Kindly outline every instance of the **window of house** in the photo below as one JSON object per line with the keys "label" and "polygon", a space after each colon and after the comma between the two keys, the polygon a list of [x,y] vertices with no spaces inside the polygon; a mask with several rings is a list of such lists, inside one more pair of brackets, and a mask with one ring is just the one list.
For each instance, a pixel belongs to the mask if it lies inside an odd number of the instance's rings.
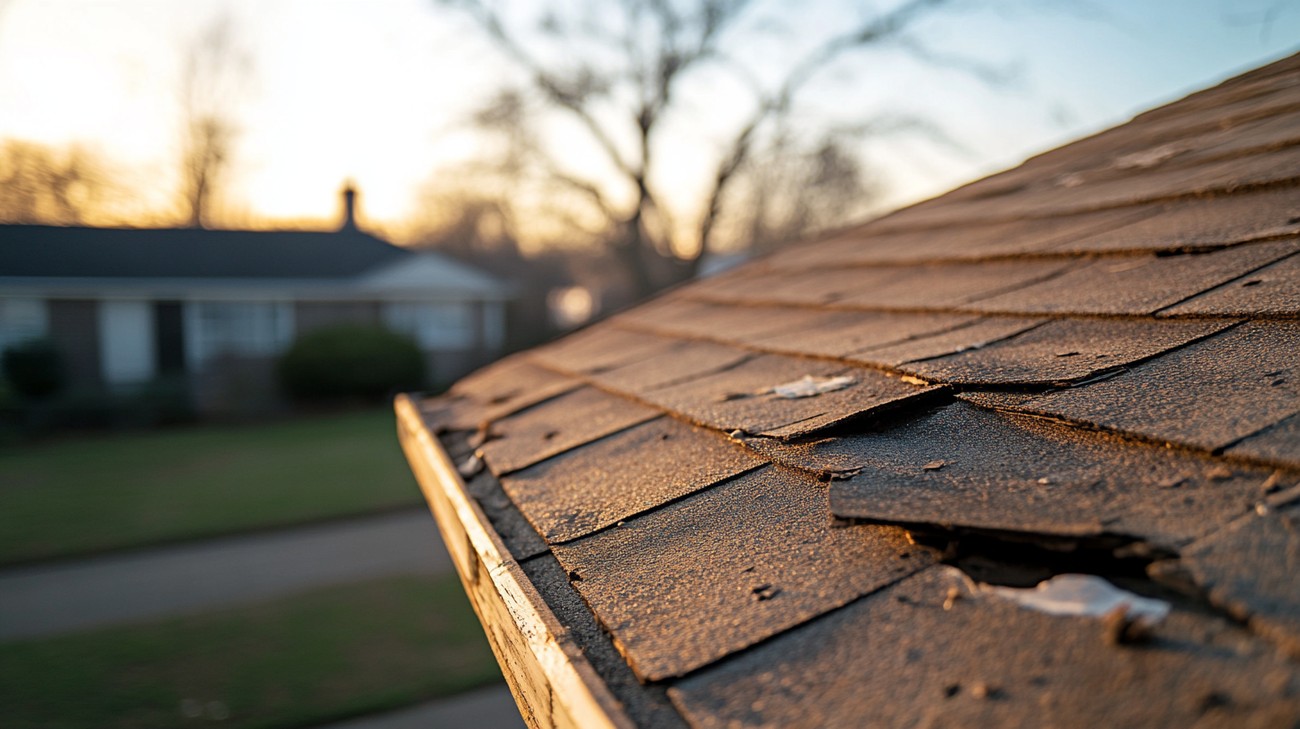
{"label": "window of house", "polygon": [[21,297],[0,297],[0,352],[12,345],[26,340],[45,336],[48,331],[48,316],[45,301],[41,299]]}
{"label": "window of house", "polygon": [[280,353],[291,344],[293,333],[293,310],[291,304],[280,302],[190,302],[186,308],[187,349],[193,362],[200,363],[222,355],[251,356],[270,356]]}
{"label": "window of house", "polygon": [[395,331],[412,337],[423,350],[442,349],[471,349],[475,342],[474,312],[470,304],[462,302],[398,302],[386,304],[383,310],[383,319],[386,326]]}

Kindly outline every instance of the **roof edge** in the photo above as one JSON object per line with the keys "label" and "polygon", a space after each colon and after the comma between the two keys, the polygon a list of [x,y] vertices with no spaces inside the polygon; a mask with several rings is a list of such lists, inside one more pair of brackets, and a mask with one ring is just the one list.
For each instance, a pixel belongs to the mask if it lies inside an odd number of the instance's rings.
{"label": "roof edge", "polygon": [[402,394],[394,401],[399,439],[452,558],[454,564],[524,720],[532,727],[581,727],[631,729],[635,724],[572,640],[507,549],[478,505],[474,502],[452,460],[427,427],[412,397]]}

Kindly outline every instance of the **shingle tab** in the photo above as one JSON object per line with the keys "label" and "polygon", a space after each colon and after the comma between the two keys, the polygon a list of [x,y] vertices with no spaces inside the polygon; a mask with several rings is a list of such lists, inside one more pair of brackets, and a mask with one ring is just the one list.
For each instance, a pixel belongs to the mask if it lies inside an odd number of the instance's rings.
{"label": "shingle tab", "polygon": [[[726,432],[737,430],[780,437],[800,436],[931,394],[937,388],[912,385],[878,371],[843,366],[839,363],[774,355],[762,355],[723,372],[643,394],[649,402],[687,419]],[[770,390],[808,376],[817,378],[850,377],[852,382],[844,388],[812,397],[784,398]]]}
{"label": "shingle tab", "polygon": [[974,323],[978,316],[961,314],[846,311],[819,311],[820,317],[805,328],[753,340],[746,343],[759,348],[795,354],[841,358],[863,350],[875,349],[957,329]]}
{"label": "shingle tab", "polygon": [[562,395],[492,423],[490,439],[479,448],[487,466],[496,476],[512,472],[661,415],[659,411],[589,387],[585,387]]}
{"label": "shingle tab", "polygon": [[1046,286],[1048,282],[1075,267],[1075,262],[1058,260],[1015,260],[908,267],[894,270],[886,283],[866,288],[857,293],[843,296],[835,305],[847,308],[893,309],[948,309],[1038,284]]}
{"label": "shingle tab", "polygon": [[1165,310],[1161,313],[1168,316],[1189,315],[1239,316],[1265,317],[1272,316],[1300,317],[1300,255],[1293,255],[1280,261]]}
{"label": "shingle tab", "polygon": [[551,543],[575,539],[762,465],[763,461],[751,455],[722,436],[663,417],[613,435],[500,479],[504,490],[538,531]]}
{"label": "shingle tab", "polygon": [[[1226,465],[1211,458],[1134,443],[1030,417],[992,412],[959,403],[889,428],[825,441],[790,457],[816,467],[821,458],[841,468],[856,461],[862,473],[832,485],[830,507],[836,516],[881,522],[1040,534],[1068,537],[1120,535],[1173,549],[1252,509],[1270,470]],[[771,450],[767,455],[784,460]]]}
{"label": "shingle tab", "polygon": [[803,271],[768,270],[760,267],[751,273],[743,272],[729,279],[707,287],[698,286],[688,291],[690,296],[714,302],[804,306],[822,306],[836,302],[851,294],[888,284],[894,270],[869,267],[842,267]]}
{"label": "shingle tab", "polygon": [[682,675],[882,587],[934,562],[927,552],[910,544],[903,530],[885,527],[835,528],[825,517],[826,486],[793,473],[768,467],[628,522],[614,529],[555,548],[556,557],[576,578],[574,583],[643,681]]}
{"label": "shingle tab", "polygon": [[1249,244],[1210,253],[1167,256],[1139,256],[1101,259],[1046,282],[982,300],[964,307],[968,310],[1001,313],[1148,315],[1241,276],[1300,250],[1300,241]]}
{"label": "shingle tab", "polygon": [[986,222],[1032,217],[1052,217],[1158,201],[1233,193],[1257,187],[1292,185],[1300,176],[1300,145],[1241,157],[1183,165],[1173,162],[1151,168],[1117,169],[1111,164],[1123,156],[1176,140],[1163,133],[1153,130],[1142,143],[1117,144],[1110,150],[1086,149],[1104,144],[1101,135],[1083,143],[1070,145],[1052,154],[1068,155],[1063,161],[1044,157],[1029,161],[1022,167],[979,183],[989,196],[977,195],[973,190],[966,199],[937,198],[881,220],[883,228],[923,227],[927,228],[958,227]]}
{"label": "shingle tab", "polygon": [[[934,567],[674,685],[668,693],[693,726],[704,728],[885,726],[994,727],[1288,726],[1295,720],[1300,683],[1295,666],[1277,655],[1271,647],[1226,622],[1180,608],[1157,627],[1148,646],[1107,645],[1102,619],[1050,616],[986,595],[972,595],[965,579],[944,567]],[[953,593],[964,597],[944,607]]]}
{"label": "shingle tab", "polygon": [[639,395],[663,387],[687,381],[731,368],[757,355],[752,352],[725,345],[708,342],[684,342],[687,346],[677,347],[660,354],[630,363],[620,367],[593,375],[593,381],[608,389]]}
{"label": "shingle tab", "polygon": [[523,562],[520,566],[567,631],[567,637],[577,642],[584,656],[588,659],[640,729],[673,729],[687,725],[668,700],[662,686],[642,686],[571,584],[566,572],[552,556],[547,555]]}
{"label": "shingle tab", "polygon": [[1300,413],[1283,420],[1241,440],[1226,451],[1227,454],[1284,464],[1300,469]]}
{"label": "shingle tab", "polygon": [[1234,322],[1222,320],[1171,322],[1147,320],[1070,319],[1054,321],[989,346],[953,355],[901,365],[901,370],[932,381],[948,383],[993,385],[1014,384],[1025,385],[1082,380],[1159,354],[1222,330]]}
{"label": "shingle tab", "polygon": [[426,404],[426,417],[435,424],[435,430],[474,430],[487,423],[581,386],[583,382],[536,366],[517,356],[502,360],[477,371],[456,383],[451,389],[448,395]]}
{"label": "shingle tab", "polygon": [[638,331],[632,331],[605,326],[601,326],[582,331],[541,348],[531,350],[526,357],[531,361],[552,369],[575,374],[590,374],[605,371],[626,364],[662,354],[682,346],[685,342]]}
{"label": "shingle tab", "polygon": [[1296,579],[1295,568],[1300,559],[1300,508],[1291,507],[1247,516],[1191,546],[1183,552],[1180,560],[1196,583],[1207,591],[1210,600],[1280,644],[1293,656],[1300,657],[1300,580]]}
{"label": "shingle tab", "polygon": [[1250,322],[1135,367],[1129,372],[1104,381],[1044,395],[1025,406],[1033,412],[1130,433],[1160,441],[1170,441],[1210,450],[1226,447],[1300,411],[1300,374],[1295,353],[1300,351],[1300,322],[1260,322]]}
{"label": "shingle tab", "polygon": [[771,263],[793,270],[809,267],[836,267],[873,264],[891,265],[937,261],[974,260],[1039,253],[1051,250],[1062,243],[1139,220],[1153,214],[1154,210],[1123,209],[1091,212],[1050,219],[1032,219],[970,225],[949,229],[873,234],[869,225],[862,229],[849,231],[826,241],[784,249],[773,256]]}
{"label": "shingle tab", "polygon": [[1261,238],[1300,233],[1300,192],[1293,188],[1176,201],[1155,206],[1149,214],[1130,224],[1059,243],[1052,248],[1055,253],[1085,253],[1119,251],[1161,251],[1190,250],[1235,244]]}
{"label": "shingle tab", "polygon": [[706,302],[677,298],[658,306],[647,307],[645,311],[637,310],[620,315],[617,320],[658,332],[684,337],[716,338],[723,333],[727,336],[737,338],[759,337],[801,327],[815,316],[816,312],[792,308],[754,309],[744,307],[722,306]]}
{"label": "shingle tab", "polygon": [[851,360],[879,366],[896,367],[906,362],[928,359],[978,349],[1031,330],[1048,322],[1046,318],[1032,318],[991,316],[979,318],[970,324],[932,335],[919,337],[892,345],[869,348],[845,358]]}

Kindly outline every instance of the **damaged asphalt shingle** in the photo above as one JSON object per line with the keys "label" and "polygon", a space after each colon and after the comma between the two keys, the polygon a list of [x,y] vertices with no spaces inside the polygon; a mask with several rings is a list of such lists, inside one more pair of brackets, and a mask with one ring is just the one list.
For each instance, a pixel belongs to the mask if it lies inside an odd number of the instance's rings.
{"label": "damaged asphalt shingle", "polygon": [[[1160,726],[1288,726],[1295,720],[1300,676],[1272,647],[1221,619],[1180,610],[1156,627],[1149,647],[1108,647],[1102,619],[1048,616],[990,596],[971,596],[964,580],[948,567],[934,567],[675,684],[668,694],[694,727],[988,726],[1125,727]],[[963,597],[943,607],[953,593]]]}
{"label": "damaged asphalt shingle", "polygon": [[[1123,536],[1171,550],[1251,510],[1272,470],[1239,466],[1229,469],[1205,456],[1125,442],[1104,434],[1080,432],[1067,426],[1021,415],[990,412],[960,402],[880,431],[822,441],[804,459],[813,463],[824,456],[839,464],[854,458],[862,471],[851,479],[832,483],[829,508],[836,516],[882,522],[1071,537]],[[943,460],[943,469],[925,470],[925,463]]]}
{"label": "damaged asphalt shingle", "polygon": [[[1273,726],[1300,722],[1300,598],[1295,589],[1297,495],[1300,491],[1300,202],[1299,54],[932,200],[675,290],[561,341],[491,366],[423,404],[427,422],[461,458],[477,447],[488,467],[468,484],[496,530],[567,624],[600,654],[593,662],[640,722],[702,726],[858,725]],[[1172,605],[1172,614],[1149,631],[1124,616],[1053,618],[969,591],[970,580],[909,539],[943,550],[943,558],[984,580],[1023,585],[1071,571],[1093,574]],[[843,389],[805,387],[807,397],[784,399],[772,387],[852,378]]]}

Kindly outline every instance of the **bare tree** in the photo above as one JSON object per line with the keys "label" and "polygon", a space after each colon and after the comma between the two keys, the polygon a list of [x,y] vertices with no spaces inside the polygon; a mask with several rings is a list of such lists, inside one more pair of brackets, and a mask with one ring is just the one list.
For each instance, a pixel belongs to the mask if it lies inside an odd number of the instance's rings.
{"label": "bare tree", "polygon": [[181,196],[185,206],[188,226],[205,227],[212,223],[216,199],[230,165],[239,130],[235,120],[236,103],[245,86],[252,68],[249,56],[237,46],[234,26],[229,17],[221,17],[209,24],[186,49],[180,84],[182,131],[181,172]]}
{"label": "bare tree", "polygon": [[[441,0],[471,17],[494,46],[524,73],[521,85],[502,89],[474,119],[479,127],[500,134],[505,170],[516,186],[540,180],[568,200],[567,209],[581,234],[599,238],[620,261],[636,297],[695,273],[703,256],[718,245],[722,229],[762,231],[760,238],[798,234],[827,221],[825,206],[818,210],[818,196],[831,203],[836,190],[858,195],[866,191],[860,162],[848,141],[862,133],[802,126],[801,144],[784,133],[802,93],[824,69],[851,52],[885,43],[928,63],[960,67],[991,76],[993,72],[973,62],[936,53],[912,33],[915,26],[951,0],[905,0],[803,50],[776,73],[764,73],[740,60],[732,47],[754,34],[751,0],[625,0],[569,3],[567,13],[550,6],[537,16],[507,10],[488,0]],[[712,171],[703,182],[697,210],[669,210],[659,170],[669,141],[662,128],[686,104],[692,84],[716,84],[720,73],[747,97],[718,145]],[[569,151],[539,131],[540,122],[562,118],[600,157],[596,168],[575,169]],[[746,224],[727,207],[759,208]],[[773,204],[782,189],[801,193]],[[770,178],[781,170],[784,184],[773,189]],[[923,130],[920,120],[895,120]],[[773,211],[779,208],[790,214],[778,221]],[[791,165],[792,154],[804,159]]]}
{"label": "bare tree", "polygon": [[35,143],[18,140],[9,140],[0,145],[0,223],[75,225],[84,223],[87,217],[101,212],[110,187],[102,162],[96,155],[76,146],[58,149]]}

